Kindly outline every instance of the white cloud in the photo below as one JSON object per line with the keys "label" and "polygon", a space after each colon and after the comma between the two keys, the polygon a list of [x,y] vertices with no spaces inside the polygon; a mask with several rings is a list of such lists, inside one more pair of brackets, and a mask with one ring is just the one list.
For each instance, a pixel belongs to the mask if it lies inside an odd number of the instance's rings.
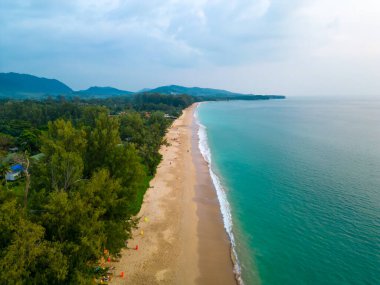
{"label": "white cloud", "polygon": [[323,44],[316,51],[316,55],[322,56],[325,55],[333,55],[341,57],[362,57],[367,58],[380,56],[380,20],[378,15],[380,15],[380,2],[375,0],[355,1],[357,0],[336,0],[334,1],[320,0],[300,9],[296,15],[305,20],[305,26],[303,32],[308,33],[307,38],[314,42],[322,42]]}
{"label": "white cloud", "polygon": [[[0,5],[0,70],[27,72],[52,77],[58,77],[79,88],[104,80],[123,88],[138,89],[142,87],[158,85],[163,82],[231,88],[239,91],[273,93],[303,94],[361,92],[371,94],[378,94],[379,85],[374,75],[380,63],[380,2],[376,0],[213,0],[152,0],[148,1],[132,0],[70,0],[62,1],[40,0],[3,0]],[[143,76],[151,71],[157,72],[158,76]]]}

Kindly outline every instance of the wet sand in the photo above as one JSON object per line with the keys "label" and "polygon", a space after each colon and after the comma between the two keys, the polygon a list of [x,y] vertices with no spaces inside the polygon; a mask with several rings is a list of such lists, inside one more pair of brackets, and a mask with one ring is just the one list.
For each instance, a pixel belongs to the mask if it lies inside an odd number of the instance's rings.
{"label": "wet sand", "polygon": [[[151,181],[150,186],[145,195],[143,205],[137,217],[141,218],[137,228],[133,233],[133,239],[127,242],[129,249],[122,250],[122,256],[118,262],[111,262],[109,266],[115,266],[115,276],[110,284],[236,284],[230,252],[230,244],[224,228],[221,214],[215,190],[210,177],[207,164],[202,157],[198,147],[197,125],[194,120],[194,114],[196,103],[185,110],[181,117],[176,120],[168,131],[166,138],[171,146],[163,146],[160,151],[164,158],[158,167],[156,175]],[[124,271],[124,278],[118,277]]]}

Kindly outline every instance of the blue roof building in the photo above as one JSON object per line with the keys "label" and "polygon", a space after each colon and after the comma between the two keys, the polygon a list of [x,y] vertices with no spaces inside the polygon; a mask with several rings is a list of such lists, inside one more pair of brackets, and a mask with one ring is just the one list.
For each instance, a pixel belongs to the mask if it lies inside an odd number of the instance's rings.
{"label": "blue roof building", "polygon": [[11,172],[6,173],[6,180],[9,181],[14,181],[21,177],[22,172],[24,169],[24,167],[20,164],[15,164],[10,167]]}
{"label": "blue roof building", "polygon": [[13,165],[9,168],[13,171],[11,172],[20,172],[24,170],[23,166],[20,164],[14,164],[16,165]]}

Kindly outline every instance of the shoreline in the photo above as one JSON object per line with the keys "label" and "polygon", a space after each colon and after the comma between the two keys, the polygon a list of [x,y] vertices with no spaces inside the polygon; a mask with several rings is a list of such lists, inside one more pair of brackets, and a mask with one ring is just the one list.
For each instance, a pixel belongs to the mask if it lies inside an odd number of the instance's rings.
{"label": "shoreline", "polygon": [[[201,128],[201,124],[195,116],[196,109],[194,112],[194,118],[192,126],[193,130],[192,144],[194,152],[193,155],[193,160],[196,167],[196,172],[198,176],[196,188],[196,197],[198,205],[197,210],[199,217],[205,216],[209,219],[200,219],[198,225],[198,231],[204,235],[204,240],[199,242],[200,260],[200,268],[205,272],[198,280],[198,284],[215,284],[209,278],[207,271],[207,264],[212,264],[222,270],[231,270],[234,280],[229,279],[227,280],[220,278],[217,284],[239,284],[239,276],[235,271],[235,259],[233,246],[229,235],[227,232],[222,210],[222,206],[220,203],[216,187],[211,175],[209,163],[200,149],[201,140],[199,134]],[[219,256],[210,256],[202,255],[203,249],[211,249],[207,246],[211,243],[215,248],[212,252],[219,250]],[[229,259],[228,266],[224,260],[227,255]],[[210,230],[214,226],[218,228]]]}
{"label": "shoreline", "polygon": [[[128,241],[128,249],[123,249],[119,260],[109,263],[108,266],[115,267],[113,281],[109,284],[237,284],[234,273],[234,267],[231,254],[231,244],[224,226],[221,211],[216,192],[209,173],[208,166],[199,149],[198,126],[193,115],[198,105],[194,104],[183,111],[182,116],[175,120],[166,134],[166,138],[170,145],[161,147],[160,152],[163,158],[152,181],[144,197],[144,202],[138,215],[139,219],[138,228],[133,231],[133,239]],[[124,278],[120,277],[120,272],[124,272]],[[134,250],[137,244],[139,250]]]}
{"label": "shoreline", "polygon": [[233,265],[233,269],[236,283],[242,285],[244,284],[241,274],[241,269],[240,264],[237,253],[236,248],[235,236],[233,232],[233,224],[231,210],[230,206],[225,189],[223,185],[219,176],[215,172],[212,166],[212,158],[211,151],[209,147],[208,134],[207,136],[206,127],[200,121],[196,109],[195,114],[195,122],[197,126],[197,132],[198,150],[202,156],[203,160],[207,167],[208,175],[211,179],[211,183],[213,187],[214,192],[217,198],[220,212],[224,228],[229,240],[230,251],[230,255]]}

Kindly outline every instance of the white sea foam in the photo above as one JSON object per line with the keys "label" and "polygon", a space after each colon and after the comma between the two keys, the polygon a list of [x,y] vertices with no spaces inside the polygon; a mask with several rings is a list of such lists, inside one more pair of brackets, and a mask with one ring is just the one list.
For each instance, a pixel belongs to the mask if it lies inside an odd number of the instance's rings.
{"label": "white sea foam", "polygon": [[208,145],[208,141],[206,128],[200,121],[198,115],[198,107],[195,113],[194,111],[194,116],[197,123],[199,127],[198,129],[199,147],[201,153],[203,157],[208,164],[210,175],[212,179],[213,183],[215,187],[223,219],[225,229],[229,237],[231,244],[231,252],[234,265],[234,272],[237,280],[239,284],[244,285],[243,281],[241,277],[241,269],[238,258],[236,250],[236,245],[234,236],[233,231],[233,224],[230,206],[227,197],[225,190],[223,187],[219,177],[215,173],[213,169],[211,153],[210,149]]}

